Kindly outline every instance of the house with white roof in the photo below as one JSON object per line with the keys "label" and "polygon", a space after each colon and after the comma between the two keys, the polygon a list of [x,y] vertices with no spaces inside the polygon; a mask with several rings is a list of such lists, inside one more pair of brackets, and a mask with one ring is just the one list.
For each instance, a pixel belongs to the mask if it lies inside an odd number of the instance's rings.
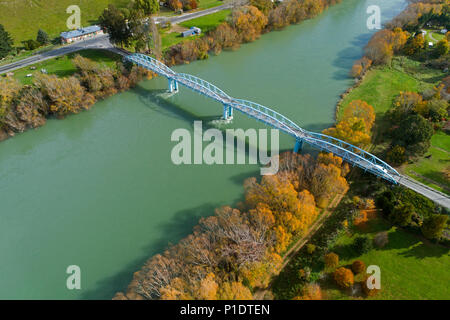
{"label": "house with white roof", "polygon": [[61,38],[62,43],[70,43],[93,37],[100,34],[103,34],[103,30],[99,26],[95,25],[87,27],[81,28],[74,30],[65,32],[61,32],[60,36]]}

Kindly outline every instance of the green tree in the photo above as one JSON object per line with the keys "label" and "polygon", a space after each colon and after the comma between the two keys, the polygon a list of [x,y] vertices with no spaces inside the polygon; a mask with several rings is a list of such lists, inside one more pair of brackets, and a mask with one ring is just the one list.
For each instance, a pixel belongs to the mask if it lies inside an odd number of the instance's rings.
{"label": "green tree", "polygon": [[134,0],[133,3],[133,7],[136,9],[144,10],[142,11],[147,15],[154,14],[158,12],[159,12],[160,5],[159,7],[159,1],[157,0]]}
{"label": "green tree", "polygon": [[448,40],[444,38],[437,43],[433,53],[435,57],[440,57],[447,54],[449,51],[449,44]]}
{"label": "green tree", "polygon": [[41,29],[39,29],[37,35],[36,41],[40,43],[42,45],[48,44],[50,41],[48,34],[43,30]]}
{"label": "green tree", "polygon": [[354,242],[354,247],[357,252],[361,255],[366,253],[373,249],[373,244],[371,240],[371,239],[366,236],[359,236],[361,237],[357,237]]}
{"label": "green tree", "polygon": [[0,59],[4,58],[5,57],[12,51],[13,41],[10,35],[4,28],[2,24],[0,24]]}
{"label": "green tree", "polygon": [[429,239],[439,239],[442,235],[444,229],[447,223],[448,217],[447,215],[441,215],[433,214],[432,216],[425,220],[421,228],[421,230],[424,236]]}
{"label": "green tree", "polygon": [[414,207],[410,204],[408,203],[406,204],[401,203],[395,207],[390,216],[389,216],[393,223],[398,225],[404,227],[410,224],[411,223],[411,219],[414,212]]}
{"label": "green tree", "polygon": [[99,19],[100,25],[108,31],[109,37],[112,42],[120,45],[123,47],[129,45],[131,40],[132,34],[130,30],[127,25],[127,18],[121,10],[117,9],[114,5],[110,4],[103,12]]}
{"label": "green tree", "polygon": [[401,146],[397,145],[396,144],[387,154],[387,160],[391,163],[395,165],[400,165],[404,163],[406,161],[405,148]]}
{"label": "green tree", "polygon": [[399,126],[394,132],[394,137],[397,143],[404,146],[411,154],[416,155],[421,155],[425,153],[428,149],[430,145],[430,140],[434,132],[432,126],[425,118],[420,115],[411,115],[401,122]]}

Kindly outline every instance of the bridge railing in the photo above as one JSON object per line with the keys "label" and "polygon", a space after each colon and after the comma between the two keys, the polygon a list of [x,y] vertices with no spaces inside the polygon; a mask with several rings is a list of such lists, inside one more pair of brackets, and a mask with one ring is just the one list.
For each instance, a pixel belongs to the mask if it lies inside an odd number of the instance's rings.
{"label": "bridge railing", "polygon": [[[386,170],[392,175],[398,177],[401,175],[397,171],[388,164],[382,160],[358,147],[352,145],[346,142],[336,138],[322,134],[318,133],[310,132],[306,133],[313,138],[321,143],[326,143],[335,148],[337,147],[341,148],[350,153],[354,156],[362,160],[367,161],[374,165],[374,166],[378,166]],[[308,138],[304,139],[307,140]]]}
{"label": "bridge railing", "polygon": [[176,74],[172,69],[168,67],[163,63],[158,60],[151,57],[143,54],[135,53],[124,58],[132,62],[134,62],[143,66],[159,74],[161,74],[165,76],[176,75]]}
{"label": "bridge railing", "polygon": [[271,125],[276,127],[276,124],[281,124],[287,133],[297,138],[299,134],[304,132],[304,130],[292,121],[287,118],[279,113],[269,108],[254,102],[246,100],[240,99],[233,99],[233,104],[238,110],[241,107],[247,108],[263,116],[265,116],[277,122]]}
{"label": "bridge railing", "polygon": [[195,86],[198,86],[202,88],[207,91],[207,93],[211,94],[212,93],[216,98],[218,100],[221,102],[226,103],[227,101],[233,99],[221,89],[207,81],[192,75],[183,73],[179,73],[173,78],[181,83],[182,83],[183,80],[187,81]]}
{"label": "bridge railing", "polygon": [[399,173],[384,161],[358,147],[352,145],[339,139],[318,133],[309,132],[303,129],[289,119],[277,112],[260,104],[246,100],[233,98],[228,95],[222,90],[209,82],[192,75],[182,73],[178,74],[161,62],[151,57],[140,54],[133,54],[125,58],[142,66],[168,78],[173,79],[186,86],[200,93],[210,97],[224,104],[229,105],[242,112],[273,127],[284,131],[298,140],[302,140],[322,150],[331,152],[360,167],[395,183],[398,181],[393,177],[400,177]]}

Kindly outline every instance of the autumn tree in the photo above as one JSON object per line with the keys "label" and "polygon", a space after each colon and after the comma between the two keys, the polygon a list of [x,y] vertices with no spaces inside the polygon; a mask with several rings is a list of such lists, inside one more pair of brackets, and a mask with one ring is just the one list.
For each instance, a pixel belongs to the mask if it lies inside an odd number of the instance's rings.
{"label": "autumn tree", "polygon": [[422,33],[418,33],[413,37],[409,38],[404,48],[404,53],[407,55],[411,56],[420,53],[425,47],[425,41],[424,37]]}
{"label": "autumn tree", "polygon": [[345,109],[344,114],[344,118],[350,118],[355,117],[359,119],[363,119],[365,124],[366,131],[370,131],[375,121],[375,115],[374,108],[366,102],[361,100],[353,100]]}
{"label": "autumn tree", "polygon": [[242,40],[242,42],[249,42],[253,41],[260,36],[261,32],[267,24],[268,21],[266,16],[259,10],[253,6],[245,6],[233,10],[231,17],[230,23],[232,27],[236,30],[239,36]]}
{"label": "autumn tree", "polygon": [[352,67],[350,74],[352,77],[357,78],[361,76],[369,69],[372,64],[372,60],[371,60],[365,56],[364,57],[356,61]]}
{"label": "autumn tree", "polygon": [[370,136],[369,132],[366,127],[365,121],[363,119],[355,117],[351,117],[342,120],[337,123],[336,127],[331,128],[323,130],[323,134],[331,136],[357,146],[362,147],[370,143]]}
{"label": "autumn tree", "polygon": [[35,80],[35,85],[40,89],[44,96],[49,102],[49,108],[51,113],[61,116],[72,113],[77,113],[84,109],[88,109],[95,101],[95,99],[91,94],[87,93],[80,83],[78,79],[74,77],[60,78],[54,75],[41,75]]}
{"label": "autumn tree", "polygon": [[267,16],[270,10],[272,10],[274,6],[274,3],[270,0],[250,0],[250,5],[255,7],[259,10],[265,15]]}
{"label": "autumn tree", "polygon": [[301,295],[294,298],[294,300],[322,300],[323,297],[321,289],[319,285],[317,284],[307,284],[302,290]]}
{"label": "autumn tree", "polygon": [[336,254],[332,252],[330,252],[324,256],[324,260],[325,266],[327,269],[332,269],[336,268],[339,264],[339,256]]}
{"label": "autumn tree", "polygon": [[346,180],[342,175],[342,170],[334,165],[332,164],[327,165],[319,163],[315,168],[312,178],[311,177],[310,189],[316,200],[319,207],[325,207],[332,197],[337,194],[345,194],[348,189],[348,184]]}
{"label": "autumn tree", "polygon": [[336,282],[340,287],[345,288],[349,288],[353,286],[354,282],[354,276],[351,270],[343,267],[337,269],[334,273],[334,278]]}
{"label": "autumn tree", "polygon": [[355,260],[352,264],[352,270],[354,273],[355,274],[359,274],[365,271],[366,269],[366,267],[363,261],[359,260]]}
{"label": "autumn tree", "polygon": [[379,31],[371,38],[369,42],[365,48],[365,54],[369,59],[373,61],[374,64],[384,64],[389,63],[394,53],[392,41],[393,37],[393,32],[387,29],[383,30]]}
{"label": "autumn tree", "polygon": [[380,290],[375,288],[369,288],[368,283],[369,280],[370,282],[370,276],[368,275],[366,275],[361,282],[361,286],[362,290],[367,297],[372,297],[378,294]]}
{"label": "autumn tree", "polygon": [[219,290],[218,297],[221,300],[251,300],[254,298],[253,297],[249,289],[246,287],[240,282],[233,281],[235,282],[226,282],[222,284]]}

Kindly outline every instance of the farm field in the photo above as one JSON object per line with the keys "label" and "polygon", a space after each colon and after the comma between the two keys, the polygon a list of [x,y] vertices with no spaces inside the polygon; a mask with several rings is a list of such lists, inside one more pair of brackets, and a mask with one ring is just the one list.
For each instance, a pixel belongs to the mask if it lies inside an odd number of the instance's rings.
{"label": "farm field", "polygon": [[22,41],[36,38],[37,31],[41,28],[48,33],[51,38],[57,37],[61,31],[67,30],[66,21],[71,14],[66,13],[67,7],[71,5],[79,5],[81,12],[81,25],[84,26],[95,24],[99,15],[110,3],[120,7],[126,6],[129,0],[37,0],[24,0],[20,1],[12,0],[4,0],[0,2],[0,21],[8,32],[12,35],[15,45],[20,45]]}
{"label": "farm field", "polygon": [[[380,267],[381,273],[381,290],[378,295],[370,299],[450,299],[450,290],[448,286],[450,279],[448,268],[450,264],[450,256],[447,248],[429,242],[413,234],[407,232],[397,227],[393,227],[383,218],[377,217],[367,223],[366,228],[362,230],[354,229],[352,234],[345,234],[339,237],[335,246],[332,250],[340,256],[340,266],[348,267],[354,260],[362,260],[367,266],[376,265]],[[389,242],[383,249],[374,249],[361,256],[356,253],[352,246],[354,239],[363,234],[373,237],[376,233],[387,230],[389,234]],[[329,279],[321,283],[327,299],[349,299],[350,295],[338,288],[333,280]]]}
{"label": "farm field", "polygon": [[[376,67],[369,70],[361,84],[350,92],[343,100],[337,115],[338,121],[343,115],[345,109],[351,101],[360,99],[365,101],[374,107],[377,117],[374,136],[381,135],[389,129],[383,119],[383,114],[391,108],[395,99],[401,91],[411,91],[420,93],[437,86],[445,75],[442,71],[424,67],[420,62],[414,61],[405,57],[395,57],[390,66]],[[402,171],[413,178],[439,191],[446,192],[445,187],[450,188],[450,182],[444,175],[444,171],[450,167],[450,136],[442,131],[437,131],[431,141],[431,147],[423,158],[414,163],[405,165],[401,169]],[[377,152],[383,152],[387,145],[372,145]]]}
{"label": "farm field", "polygon": [[[41,69],[46,69],[48,74],[54,74],[60,77],[64,77],[72,75],[76,70],[71,60],[78,54],[84,57],[107,66],[113,66],[116,62],[120,60],[119,56],[111,52],[104,50],[87,49],[81,51],[41,62],[33,65],[37,69],[31,70],[29,66],[14,71],[14,77],[24,84],[31,84],[37,74],[41,73]],[[27,77],[28,74],[32,74],[32,77]]]}

